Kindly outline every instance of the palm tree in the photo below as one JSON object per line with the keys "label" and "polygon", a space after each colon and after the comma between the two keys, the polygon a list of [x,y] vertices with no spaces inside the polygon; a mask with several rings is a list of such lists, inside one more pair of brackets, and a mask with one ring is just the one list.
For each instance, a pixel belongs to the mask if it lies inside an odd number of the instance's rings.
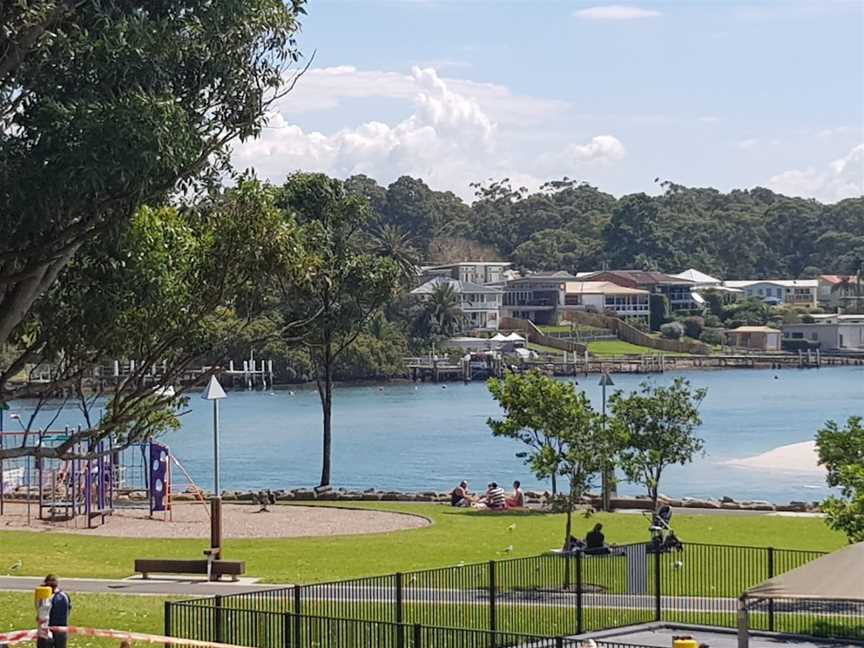
{"label": "palm tree", "polygon": [[435,286],[426,301],[415,325],[415,331],[421,336],[425,338],[436,336],[442,336],[451,337],[462,330],[464,322],[464,316],[459,306],[459,295],[451,283],[443,282]]}
{"label": "palm tree", "polygon": [[372,228],[369,234],[371,243],[372,252],[380,256],[392,259],[399,268],[401,280],[405,286],[411,286],[416,283],[418,276],[418,267],[417,252],[414,246],[412,237],[397,225],[384,223],[379,220]]}

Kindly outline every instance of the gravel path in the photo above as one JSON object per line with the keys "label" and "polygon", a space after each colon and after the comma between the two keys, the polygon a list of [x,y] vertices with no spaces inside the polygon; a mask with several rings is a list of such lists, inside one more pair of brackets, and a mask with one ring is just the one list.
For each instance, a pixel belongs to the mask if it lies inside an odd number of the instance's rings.
{"label": "gravel path", "polygon": [[[228,538],[272,538],[344,535],[387,532],[424,527],[431,523],[419,516],[368,510],[356,510],[330,507],[272,506],[268,512],[258,512],[258,505],[227,504],[223,505],[223,535]],[[175,503],[173,513],[173,520],[149,519],[147,510],[129,509],[116,510],[105,525],[91,529],[81,528],[87,525],[83,517],[78,517],[78,528],[71,522],[48,523],[37,519],[38,507],[32,506],[32,523],[28,528],[26,517],[26,504],[6,503],[5,513],[0,519],[0,530],[27,529],[40,531],[117,537],[178,538],[196,538],[209,537],[209,515],[204,505],[199,503]]]}

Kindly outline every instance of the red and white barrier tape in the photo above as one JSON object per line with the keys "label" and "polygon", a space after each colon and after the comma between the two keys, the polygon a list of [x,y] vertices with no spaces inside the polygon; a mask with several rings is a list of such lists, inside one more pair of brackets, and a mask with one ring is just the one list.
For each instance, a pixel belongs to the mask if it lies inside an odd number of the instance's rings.
{"label": "red and white barrier tape", "polygon": [[[75,626],[57,627],[48,628],[53,632],[64,633],[68,635],[74,635],[101,638],[158,643],[168,645],[181,645],[200,648],[243,648],[236,645],[148,634],[142,633],[79,627]],[[0,644],[10,645],[35,640],[37,635],[37,630],[20,630],[6,633],[0,633]]]}

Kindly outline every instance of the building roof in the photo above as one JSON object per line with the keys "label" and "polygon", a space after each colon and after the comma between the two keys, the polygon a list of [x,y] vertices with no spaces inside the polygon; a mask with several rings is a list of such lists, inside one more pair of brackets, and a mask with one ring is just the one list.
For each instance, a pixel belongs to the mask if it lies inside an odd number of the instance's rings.
{"label": "building roof", "polygon": [[567,294],[589,294],[620,295],[649,295],[648,291],[640,289],[635,289],[621,286],[608,281],[587,281],[569,282],[566,282],[566,290]]}
{"label": "building roof", "polygon": [[781,334],[780,330],[765,326],[743,326],[733,329],[727,329],[726,333],[770,333]]}
{"label": "building roof", "polygon": [[761,279],[757,280],[733,280],[724,282],[724,286],[735,288],[745,288],[759,284],[769,284],[789,288],[801,287],[814,288],[818,288],[818,280],[800,279],[793,280],[771,279]]}
{"label": "building roof", "polygon": [[587,276],[586,279],[600,275],[609,275],[634,282],[640,285],[658,285],[665,284],[680,285],[684,284],[689,285],[695,285],[696,282],[685,279],[679,277],[656,271],[636,270],[608,270],[606,271],[600,271]]}
{"label": "building roof", "polygon": [[856,276],[852,275],[820,275],[817,280],[818,281],[822,282],[836,285],[848,280],[854,280]]}
{"label": "building roof", "polygon": [[864,562],[864,542],[850,545],[765,581],[749,589],[744,593],[744,597],[751,599],[778,598],[816,599],[821,601],[844,600],[864,601],[864,581],[861,577],[861,566]]}
{"label": "building roof", "polygon": [[500,261],[462,261],[464,262],[459,262],[439,264],[421,266],[421,269],[424,271],[465,266],[497,266],[508,267],[512,265],[512,262]]}
{"label": "building roof", "polygon": [[510,280],[508,283],[521,282],[532,280],[557,280],[564,281],[575,280],[578,278],[565,271],[557,271],[555,272],[538,272],[530,274]]}
{"label": "building roof", "polygon": [[427,295],[432,293],[437,286],[444,284],[450,284],[456,293],[483,293],[498,294],[502,293],[501,287],[493,287],[486,285],[482,285],[470,282],[459,281],[450,277],[442,276],[438,276],[431,279],[425,283],[410,292],[414,295]]}
{"label": "building roof", "polygon": [[699,284],[717,284],[721,283],[719,279],[706,274],[698,270],[692,268],[671,276],[695,282]]}

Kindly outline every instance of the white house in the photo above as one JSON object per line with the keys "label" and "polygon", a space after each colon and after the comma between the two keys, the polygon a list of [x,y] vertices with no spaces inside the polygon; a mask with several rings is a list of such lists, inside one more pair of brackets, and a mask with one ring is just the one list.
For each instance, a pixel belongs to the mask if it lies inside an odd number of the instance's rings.
{"label": "white house", "polygon": [[736,288],[742,290],[745,297],[757,297],[772,305],[795,305],[809,307],[816,307],[818,294],[818,280],[766,280],[726,281],[723,285],[730,288]]}
{"label": "white house", "polygon": [[851,350],[864,351],[864,315],[844,314],[812,315],[813,322],[809,323],[783,324],[783,338],[791,340],[806,340],[812,343],[818,343],[820,349],[824,351],[832,351]]}
{"label": "white house", "polygon": [[579,281],[575,282],[566,282],[565,310],[586,310],[599,312],[614,311],[619,318],[636,317],[646,319],[650,318],[650,293],[646,290],[624,287],[608,281]]}
{"label": "white house", "polygon": [[436,287],[448,283],[459,297],[459,307],[466,319],[466,329],[486,329],[497,330],[499,322],[499,313],[502,302],[503,291],[500,287],[488,286],[465,281],[461,281],[445,276],[437,276],[410,292],[421,301],[429,300]]}

